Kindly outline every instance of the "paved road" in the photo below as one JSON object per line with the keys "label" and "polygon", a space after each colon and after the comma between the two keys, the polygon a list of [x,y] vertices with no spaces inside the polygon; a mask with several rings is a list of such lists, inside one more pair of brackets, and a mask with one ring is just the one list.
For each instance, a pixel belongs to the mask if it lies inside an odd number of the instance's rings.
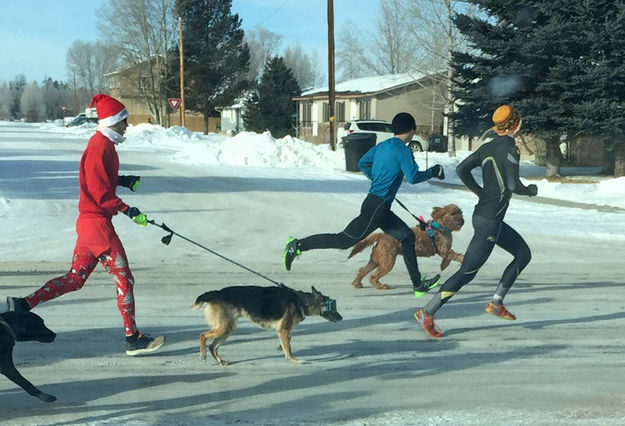
{"label": "paved road", "polygon": [[[161,425],[246,424],[443,424],[552,425],[625,424],[625,381],[623,332],[625,307],[621,240],[546,232],[519,221],[523,233],[533,248],[533,261],[508,296],[507,307],[519,317],[515,323],[488,316],[484,310],[508,257],[496,251],[475,280],[440,311],[437,321],[446,337],[433,341],[422,332],[412,317],[415,307],[428,299],[414,300],[400,264],[385,279],[392,290],[354,289],[349,285],[358,267],[366,262],[366,255],[347,260],[344,252],[328,251],[309,253],[297,260],[290,275],[282,271],[279,259],[283,232],[342,225],[361,197],[361,181],[346,181],[343,194],[322,189],[319,182],[269,178],[237,178],[232,170],[192,170],[149,157],[150,168],[141,173],[159,181],[159,187],[151,187],[146,177],[145,194],[132,199],[193,237],[267,275],[302,290],[314,286],[337,300],[345,321],[333,325],[318,318],[309,318],[293,332],[293,353],[309,363],[292,366],[276,351],[277,337],[245,320],[221,349],[222,356],[233,363],[227,368],[199,361],[197,336],[206,328],[201,312],[188,309],[197,295],[209,289],[238,284],[270,284],[183,241],[176,240],[168,247],[160,246],[158,229],[140,229],[118,218],[115,223],[127,247],[137,283],[137,319],[143,332],[165,334],[168,342],[160,354],[137,359],[125,356],[111,280],[98,268],[84,289],[38,307],[37,311],[59,335],[53,344],[19,343],[14,356],[22,373],[45,391],[59,397],[55,404],[43,404],[0,377],[0,424],[157,424]],[[31,186],[22,187],[5,174],[0,183],[16,192],[2,204],[3,219],[22,240],[11,241],[0,267],[0,294],[23,294],[66,270],[74,237],[62,235],[71,227],[76,213],[70,178],[54,172],[74,161],[83,146],[75,141],[55,141],[69,151],[58,152],[40,140],[50,140],[50,134],[28,136],[39,143],[37,160],[27,146],[19,158],[26,164],[34,161],[62,180],[45,198]],[[298,224],[293,216],[302,216],[315,207],[331,214],[314,223]],[[56,232],[24,225],[30,212],[37,223],[59,223]],[[146,153],[127,151],[122,159],[137,166]],[[0,157],[8,158],[10,143],[0,130]],[[420,264],[425,271],[434,271],[439,261],[424,258]],[[462,232],[454,243],[463,248],[471,234]],[[552,207],[536,204],[536,214],[546,216]],[[609,212],[612,221],[624,222],[620,212]],[[470,206],[470,199],[459,193],[457,199]],[[28,239],[32,233],[40,233],[40,241]],[[284,200],[289,199],[290,210],[284,211]]]}

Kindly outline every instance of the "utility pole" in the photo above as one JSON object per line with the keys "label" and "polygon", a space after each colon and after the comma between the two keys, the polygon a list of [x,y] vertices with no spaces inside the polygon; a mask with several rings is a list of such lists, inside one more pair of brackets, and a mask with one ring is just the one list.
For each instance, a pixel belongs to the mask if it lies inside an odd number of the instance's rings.
{"label": "utility pole", "polygon": [[184,82],[184,59],[183,44],[182,21],[180,16],[178,17],[179,31],[179,40],[180,62],[180,68],[179,72],[180,76],[180,97],[181,101],[180,110],[180,125],[186,128],[186,114],[185,105]]}
{"label": "utility pole", "polygon": [[328,66],[329,88],[328,92],[329,100],[329,120],[330,144],[332,151],[336,151],[336,136],[334,128],[335,114],[335,81],[334,58],[334,23],[333,4],[333,0],[328,0],[327,7],[328,33]]}
{"label": "utility pole", "polygon": [[447,54],[448,63],[447,78],[447,91],[446,96],[448,100],[447,102],[445,114],[446,124],[445,129],[448,142],[448,153],[449,157],[456,157],[456,143],[455,134],[453,128],[453,124],[450,119],[455,111],[455,100],[452,93],[453,87],[453,71],[452,64],[453,58],[452,51],[454,46],[453,31],[453,25],[451,0],[445,0],[445,4],[447,12],[447,27],[446,32]]}
{"label": "utility pole", "polygon": [[[75,69],[73,72],[73,108],[76,115],[78,114],[77,95],[76,80]],[[90,95],[93,96],[93,94]]]}

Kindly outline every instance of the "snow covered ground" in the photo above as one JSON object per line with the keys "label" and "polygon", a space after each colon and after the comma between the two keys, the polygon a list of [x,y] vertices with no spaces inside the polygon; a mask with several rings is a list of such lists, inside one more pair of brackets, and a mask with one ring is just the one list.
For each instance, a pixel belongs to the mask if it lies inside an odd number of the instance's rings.
{"label": "snow covered ground", "polygon": [[[357,269],[366,263],[368,252],[347,261],[347,252],[324,250],[304,253],[286,274],[280,261],[286,237],[339,231],[356,215],[369,183],[362,174],[345,171],[344,154],[288,137],[276,140],[268,134],[243,133],[233,137],[194,134],[183,128],[164,129],[146,124],[129,128],[127,141],[118,147],[122,173],[142,175],[142,184],[137,194],[120,189],[120,196],[156,221],[271,278],[303,291],[312,285],[336,299],[345,320],[335,325],[311,317],[293,331],[294,354],[311,362],[302,366],[291,365],[275,352],[277,336],[244,320],[220,352],[234,364],[225,368],[198,361],[197,335],[206,329],[201,313],[188,309],[199,293],[235,284],[271,284],[176,237],[168,247],[160,244],[161,230],[152,226],[140,228],[123,216],[113,220],[129,255],[137,285],[137,320],[143,332],[166,335],[167,345],[159,355],[135,359],[125,356],[111,280],[99,267],[83,289],[36,308],[59,337],[50,345],[27,343],[17,345],[14,358],[23,374],[43,390],[59,397],[54,405],[43,404],[0,376],[0,422],[6,424],[474,424],[623,424],[625,420],[622,328],[625,305],[621,251],[625,245],[625,187],[623,179],[595,179],[596,183],[563,184],[537,179],[542,169],[524,161],[521,175],[539,186],[538,198],[514,197],[506,219],[531,246],[534,258],[505,301],[518,320],[504,323],[482,312],[509,257],[497,249],[475,279],[439,312],[438,323],[447,336],[439,340],[428,339],[412,318],[415,307],[430,299],[414,300],[401,260],[385,279],[392,290],[353,289],[350,284]],[[24,295],[68,269],[75,237],[74,224],[77,213],[77,165],[93,127],[67,129],[53,125],[0,122],[0,213],[4,245],[0,246],[0,294]],[[456,202],[463,210],[468,224],[454,236],[454,250],[463,252],[473,232],[469,220],[476,198],[462,188],[453,168],[469,153],[461,152],[455,159],[439,153],[418,153],[419,166],[443,163],[450,186],[431,182],[402,186],[397,197],[416,214],[427,216],[433,207]],[[423,272],[437,273],[438,259],[420,259]],[[393,210],[411,224],[415,220],[396,205]],[[454,263],[442,273],[445,279],[458,268]]]}

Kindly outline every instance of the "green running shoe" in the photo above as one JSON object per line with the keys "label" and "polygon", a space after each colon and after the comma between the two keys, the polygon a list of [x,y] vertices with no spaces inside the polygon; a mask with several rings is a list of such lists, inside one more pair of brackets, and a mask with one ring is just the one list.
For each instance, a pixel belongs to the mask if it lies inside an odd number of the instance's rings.
{"label": "green running shoe", "polygon": [[421,283],[419,287],[413,287],[415,297],[419,298],[426,294],[430,290],[435,287],[440,283],[440,274],[436,274],[433,278],[425,279],[421,278]]}

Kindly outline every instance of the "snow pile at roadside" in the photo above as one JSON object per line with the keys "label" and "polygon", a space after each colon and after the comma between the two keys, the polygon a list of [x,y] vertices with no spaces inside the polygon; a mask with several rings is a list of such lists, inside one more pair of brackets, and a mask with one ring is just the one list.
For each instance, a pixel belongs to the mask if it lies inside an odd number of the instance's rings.
{"label": "snow pile at roadside", "polygon": [[173,157],[174,160],[185,164],[199,165],[203,164],[263,167],[276,168],[298,168],[331,170],[344,169],[345,165],[343,150],[331,151],[327,145],[314,145],[289,136],[277,139],[268,132],[261,134],[249,132],[242,132],[233,137],[215,136],[199,143],[185,143]]}
{"label": "snow pile at roadside", "polygon": [[[316,145],[288,136],[276,139],[268,132],[261,134],[250,132],[242,132],[233,137],[215,134],[203,135],[178,126],[169,128],[148,124],[140,124],[128,128],[126,142],[118,146],[118,151],[133,150],[165,151],[171,160],[183,164],[200,166],[209,165],[245,166],[282,169],[291,168],[316,172],[325,171],[345,175],[345,156],[343,148],[339,147],[336,152],[331,151],[328,145]],[[565,183],[521,178],[523,184],[535,183],[539,189],[538,196],[582,203],[625,208],[625,178],[609,179],[594,183]],[[415,153],[415,159],[422,170],[436,164],[442,164],[446,172],[445,183],[463,185],[455,172],[456,166],[471,152],[458,152],[456,157],[450,157],[445,153]],[[40,128],[68,137],[90,138],[96,126],[92,124],[66,128],[52,123],[42,124]],[[521,161],[521,175],[530,176],[540,176],[544,169],[526,161]],[[477,169],[474,174],[478,183],[482,180]]]}
{"label": "snow pile at roadside", "polygon": [[[117,147],[120,152],[127,150],[173,151],[171,159],[182,164],[195,165],[221,165],[328,170],[345,170],[345,156],[342,147],[332,152],[328,145],[315,145],[290,136],[276,139],[268,131],[261,134],[250,132],[243,132],[231,137],[212,133],[207,135],[191,131],[184,127],[176,126],[168,128],[149,124],[129,125],[124,143]],[[95,132],[95,124],[87,124],[67,128],[52,124],[44,124],[41,128],[70,137],[81,137],[88,138]]]}

